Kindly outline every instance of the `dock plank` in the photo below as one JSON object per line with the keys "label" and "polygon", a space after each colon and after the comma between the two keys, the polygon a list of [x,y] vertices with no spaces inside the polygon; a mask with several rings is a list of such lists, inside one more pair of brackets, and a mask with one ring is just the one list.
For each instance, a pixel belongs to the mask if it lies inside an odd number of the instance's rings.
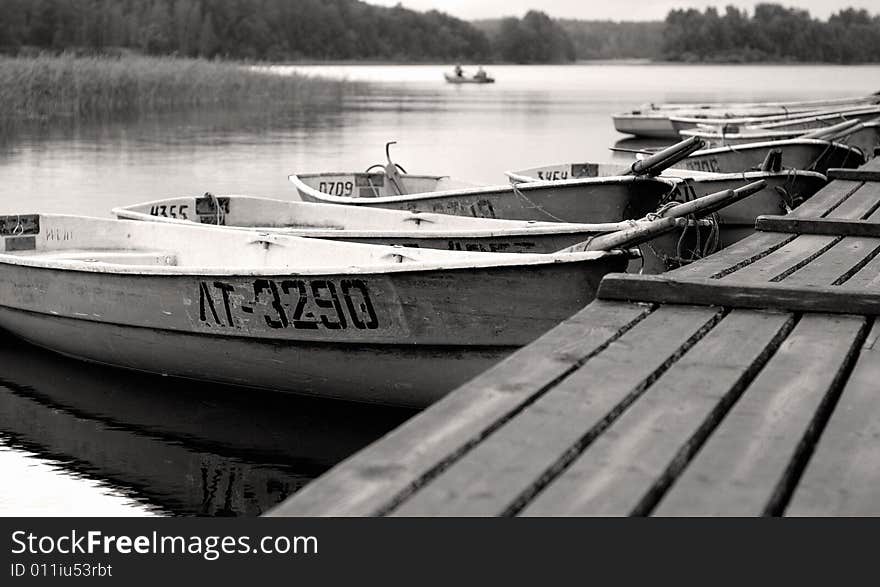
{"label": "dock plank", "polygon": [[414,484],[458,451],[465,450],[536,395],[575,368],[584,359],[605,346],[650,314],[652,308],[638,304],[601,303],[590,305],[505,361],[471,381],[373,444],[370,449],[356,454],[299,492],[294,500],[286,501],[268,515],[333,515],[338,516],[377,515]]}
{"label": "dock plank", "polygon": [[799,323],[719,426],[658,506],[655,515],[710,515],[755,516],[771,513],[776,502],[787,488],[801,452],[819,411],[837,380],[843,376],[846,362],[854,351],[854,347],[865,324],[865,318],[851,316],[807,315]]}
{"label": "dock plank", "polygon": [[816,285],[837,285],[846,281],[863,266],[880,253],[880,238],[845,237],[827,251],[793,273],[785,277],[783,283],[787,286],[801,286],[808,287]]}
{"label": "dock plank", "polygon": [[787,272],[791,272],[815,259],[833,246],[841,238],[830,236],[803,235],[796,238],[775,251],[759,260],[721,278],[728,281],[733,280],[737,285],[765,283],[775,280],[780,280]]}
{"label": "dock plank", "polygon": [[785,512],[789,516],[811,516],[824,515],[847,516],[880,516],[880,402],[878,398],[878,382],[880,378],[880,321],[876,321],[863,345],[862,352],[820,439],[815,451]]}
{"label": "dock plank", "polygon": [[825,217],[832,219],[843,219],[854,220],[866,218],[872,214],[877,208],[880,203],[880,184],[868,183],[862,185],[848,198],[828,213]]}
{"label": "dock plank", "polygon": [[557,478],[523,510],[523,515],[641,515],[650,511],[659,496],[696,451],[726,411],[786,336],[794,319],[790,314],[747,311],[734,311],[702,340],[683,356],[673,369],[666,372],[644,393],[643,397],[605,431]]}
{"label": "dock plank", "polygon": [[628,332],[485,440],[425,487],[414,494],[396,511],[394,515],[503,515],[548,469],[553,469],[584,436],[593,436],[637,397],[646,384],[673,361],[678,350],[717,321],[718,311],[680,306],[659,309]]}
{"label": "dock plank", "polygon": [[603,300],[632,301],[717,306],[737,308],[844,314],[880,315],[880,291],[874,289],[852,288],[833,286],[787,286],[784,282],[753,285],[740,285],[726,284],[719,280],[677,280],[661,275],[646,275],[612,274],[605,277],[600,285],[598,298]]}
{"label": "dock plank", "polygon": [[759,216],[756,221],[756,230],[770,232],[781,232],[791,234],[803,234],[841,236],[880,237],[880,222],[873,222],[863,219],[850,220],[846,219],[828,218],[801,219],[784,216]]}
{"label": "dock plank", "polygon": [[681,268],[668,272],[667,275],[678,277],[710,278],[719,274],[723,274],[740,265],[745,265],[758,260],[798,237],[794,235],[775,233],[757,233],[702,259],[696,263],[692,263]]}
{"label": "dock plank", "polygon": [[806,201],[798,206],[789,215],[798,218],[817,218],[826,216],[850,197],[862,186],[864,182],[839,180],[828,184]]}

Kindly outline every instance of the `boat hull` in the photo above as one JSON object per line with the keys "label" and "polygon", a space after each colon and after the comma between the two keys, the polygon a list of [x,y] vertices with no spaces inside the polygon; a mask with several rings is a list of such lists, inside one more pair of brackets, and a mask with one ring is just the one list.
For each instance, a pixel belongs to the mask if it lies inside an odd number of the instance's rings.
{"label": "boat hull", "polygon": [[624,269],[629,259],[614,254],[586,261],[559,262],[529,267],[506,267],[389,273],[351,279],[338,275],[303,278],[292,275],[258,277],[126,274],[63,270],[4,264],[0,293],[0,328],[42,347],[85,360],[159,374],[341,399],[422,407],[429,404],[576,312],[592,299],[603,274]]}
{"label": "boat hull", "polygon": [[782,164],[784,168],[813,171],[824,174],[830,168],[855,168],[864,163],[865,159],[860,150],[840,144],[814,140],[795,140],[791,141],[772,141],[739,145],[699,151],[677,163],[675,167],[698,171],[725,173],[735,173],[758,169],[771,150],[779,148],[782,152]]}
{"label": "boat hull", "polygon": [[613,116],[613,121],[615,129],[621,133],[633,135],[638,137],[672,139],[678,139],[678,133],[674,128],[667,115],[635,114],[621,114]]}
{"label": "boat hull", "polygon": [[552,182],[448,192],[427,193],[383,198],[350,198],[343,200],[298,188],[300,196],[304,201],[341,203],[404,210],[501,219],[582,223],[618,222],[623,220],[640,218],[655,210],[660,200],[672,189],[668,182],[644,178],[622,178],[618,180]]}

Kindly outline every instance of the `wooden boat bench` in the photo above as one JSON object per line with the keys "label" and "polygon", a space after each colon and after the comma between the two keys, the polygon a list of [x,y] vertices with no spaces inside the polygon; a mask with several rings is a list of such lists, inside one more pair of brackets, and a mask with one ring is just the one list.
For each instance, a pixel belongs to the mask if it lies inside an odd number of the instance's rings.
{"label": "wooden boat bench", "polygon": [[601,284],[596,301],[502,363],[474,379],[317,480],[272,511],[269,515],[527,515],[880,515],[880,283],[880,162],[876,158],[855,175],[835,180],[789,216],[758,220],[759,233],[699,262],[661,276],[608,275]]}

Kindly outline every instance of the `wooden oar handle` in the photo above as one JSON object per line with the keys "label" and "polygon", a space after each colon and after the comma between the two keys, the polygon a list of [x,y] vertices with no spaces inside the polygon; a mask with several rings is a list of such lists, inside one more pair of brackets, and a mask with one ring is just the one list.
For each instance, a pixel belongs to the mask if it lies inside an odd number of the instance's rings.
{"label": "wooden oar handle", "polygon": [[631,165],[630,172],[633,175],[658,175],[664,170],[672,166],[689,155],[705,146],[704,141],[698,137],[690,137],[660,151],[644,159],[636,161]]}
{"label": "wooden oar handle", "polygon": [[699,217],[707,215],[756,193],[762,190],[767,186],[767,182],[762,179],[732,190],[725,190],[703,196],[694,200],[673,206],[660,213],[663,218],[679,218],[693,214]]}

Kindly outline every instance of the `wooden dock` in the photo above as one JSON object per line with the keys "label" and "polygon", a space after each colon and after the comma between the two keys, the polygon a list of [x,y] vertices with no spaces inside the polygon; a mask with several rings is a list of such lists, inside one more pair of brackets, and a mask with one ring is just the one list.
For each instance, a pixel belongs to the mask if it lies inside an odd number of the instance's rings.
{"label": "wooden dock", "polygon": [[829,185],[788,216],[759,218],[756,234],[701,261],[661,276],[611,275],[603,280],[596,302],[318,479],[274,510],[270,515],[394,516],[427,515],[545,516],[553,515],[880,515],[880,321],[880,169],[880,157],[860,169],[837,172]]}

